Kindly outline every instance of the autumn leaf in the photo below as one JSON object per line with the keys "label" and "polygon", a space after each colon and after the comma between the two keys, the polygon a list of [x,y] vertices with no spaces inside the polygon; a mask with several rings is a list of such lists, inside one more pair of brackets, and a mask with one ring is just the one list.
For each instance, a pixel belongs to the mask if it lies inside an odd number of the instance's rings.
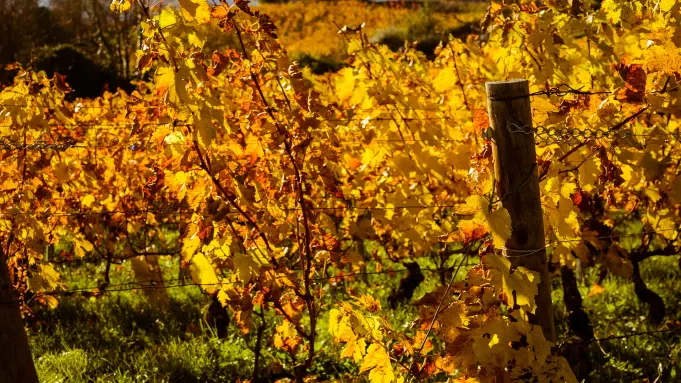
{"label": "autumn leaf", "polygon": [[164,29],[173,26],[178,23],[176,12],[171,8],[165,8],[161,13],[158,18],[159,28]]}
{"label": "autumn leaf", "polygon": [[36,293],[39,292],[53,290],[60,286],[61,286],[60,279],[60,275],[50,264],[37,265],[37,270],[31,274],[28,280],[28,289]]}
{"label": "autumn leaf", "polygon": [[137,68],[140,73],[144,73],[151,68],[151,67],[153,63],[153,59],[157,56],[154,54],[146,54],[139,56],[138,61]]}
{"label": "autumn leaf", "polygon": [[362,338],[357,339],[352,339],[348,341],[342,351],[340,356],[344,358],[352,358],[355,363],[360,363],[366,353],[366,341]]}
{"label": "autumn leaf", "polygon": [[283,320],[280,325],[276,326],[273,341],[275,347],[282,349],[290,353],[296,352],[295,351],[302,341],[294,326],[287,320]]}
{"label": "autumn leaf", "polygon": [[626,100],[633,102],[640,102],[644,100],[646,88],[647,74],[641,65],[637,64],[628,65],[621,63],[615,65],[615,69],[619,72],[621,77],[625,80],[625,87],[623,95]]}
{"label": "autumn leaf", "polygon": [[513,329],[509,323],[500,318],[495,318],[485,322],[480,332],[480,335],[475,337],[472,348],[477,359],[485,366],[506,365],[513,357],[513,349],[509,346],[511,342],[520,340],[521,335]]}
{"label": "autumn leaf", "polygon": [[209,294],[214,293],[218,288],[219,281],[214,268],[204,254],[200,253],[196,253],[192,258],[189,268],[190,274],[194,283],[198,285]]}
{"label": "autumn leaf", "polygon": [[594,283],[588,293],[589,298],[590,297],[603,293],[605,290],[602,286],[597,283]]}
{"label": "autumn leaf", "polygon": [[117,13],[120,13],[125,12],[131,9],[132,5],[132,1],[130,0],[112,0],[110,7],[111,10]]}
{"label": "autumn leaf", "polygon": [[487,113],[484,109],[475,109],[473,113],[473,125],[474,129],[477,134],[481,134],[483,131],[489,127],[489,119]]}
{"label": "autumn leaf", "polygon": [[466,327],[469,322],[466,309],[466,305],[462,302],[454,302],[447,308],[442,311],[438,316],[438,321],[444,325],[448,326],[459,327]]}
{"label": "autumn leaf", "polygon": [[389,356],[384,347],[376,343],[372,343],[369,347],[360,367],[360,373],[369,371],[369,381],[372,383],[391,383],[395,378]]}
{"label": "autumn leaf", "polygon": [[464,239],[471,240],[480,236],[481,227],[491,234],[496,248],[502,248],[511,235],[511,223],[510,216],[507,210],[503,207],[491,212],[489,200],[482,196],[473,195],[466,199],[466,203],[457,207],[456,212],[462,215],[474,215],[473,220],[461,220],[459,223],[459,228]]}
{"label": "autumn leaf", "polygon": [[189,236],[182,239],[182,246],[181,250],[182,260],[185,262],[189,262],[202,245],[200,237],[198,235],[198,228],[194,227],[197,231]]}
{"label": "autumn leaf", "polygon": [[375,298],[372,296],[364,294],[363,294],[357,299],[357,303],[368,311],[372,313],[374,313],[380,310],[381,308],[380,302]]}
{"label": "autumn leaf", "polygon": [[211,11],[208,4],[205,0],[178,0],[184,17],[189,21],[195,21],[200,24],[204,24],[210,22],[211,16]]}
{"label": "autumn leaf", "polygon": [[233,262],[236,270],[238,271],[239,277],[243,282],[248,282],[252,276],[260,272],[260,268],[269,264],[269,261],[261,254],[261,250],[257,248],[251,248],[246,254],[238,253],[234,255]]}
{"label": "autumn leaf", "polygon": [[237,7],[245,13],[249,15],[253,16],[253,13],[249,6],[250,0],[235,0],[234,3]]}
{"label": "autumn leaf", "polygon": [[81,200],[81,204],[86,207],[90,207],[95,201],[95,197],[91,194],[90,194],[86,196]]}
{"label": "autumn leaf", "polygon": [[357,336],[350,325],[349,318],[343,314],[340,310],[336,309],[331,309],[329,313],[329,323],[328,327],[330,335],[332,335],[336,342],[348,342],[353,340],[357,338]]}
{"label": "autumn leaf", "polygon": [[510,307],[515,307],[516,304],[529,312],[534,313],[536,308],[535,297],[538,294],[539,274],[519,266],[511,273],[511,265],[510,261],[495,254],[486,254],[483,258],[483,263],[490,268],[490,276],[494,287],[499,294],[504,293],[508,300]]}
{"label": "autumn leaf", "polygon": [[258,12],[256,14],[260,28],[265,34],[271,38],[275,39],[279,38],[276,33],[277,28],[272,20],[268,15]]}

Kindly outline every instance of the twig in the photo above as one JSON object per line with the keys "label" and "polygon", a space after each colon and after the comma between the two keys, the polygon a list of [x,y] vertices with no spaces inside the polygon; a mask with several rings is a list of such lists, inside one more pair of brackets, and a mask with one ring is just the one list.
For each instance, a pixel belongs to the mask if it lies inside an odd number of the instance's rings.
{"label": "twig", "polygon": [[[157,28],[157,29],[160,36],[163,41],[165,46],[169,53],[170,58],[174,68],[175,73],[179,72],[179,67],[175,58],[174,49],[170,45],[165,37],[163,33],[162,28]],[[142,3],[141,0],[138,0],[138,3],[148,20],[152,19],[151,15],[149,11],[150,8]]]}

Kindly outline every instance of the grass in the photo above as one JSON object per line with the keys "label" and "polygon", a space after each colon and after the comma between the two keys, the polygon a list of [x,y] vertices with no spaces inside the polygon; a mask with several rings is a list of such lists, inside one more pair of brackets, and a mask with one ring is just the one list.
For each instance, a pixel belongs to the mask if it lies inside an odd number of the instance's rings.
{"label": "grass", "polygon": [[[614,339],[591,343],[589,350],[594,368],[586,381],[590,382],[636,382],[653,381],[659,377],[659,382],[673,381],[681,370],[681,331],[673,331],[656,334],[643,335],[622,339]],[[595,270],[588,270],[580,287],[580,291],[584,299],[583,305],[591,320],[597,338],[605,338],[616,335],[655,331],[659,329],[649,323],[647,305],[639,301],[634,292],[633,283],[624,278],[613,276],[607,277],[603,284],[604,292],[589,296],[593,282],[597,279]],[[662,297],[667,309],[667,322],[677,327],[681,320],[681,270],[678,263],[678,257],[656,257],[646,260],[642,265],[642,276],[649,288]],[[554,290],[557,329],[559,334],[565,334],[567,326],[567,314],[562,303],[562,290]]]}
{"label": "grass", "polygon": [[[34,314],[29,323],[29,336],[41,382],[52,383],[121,382],[230,382],[251,378],[253,366],[253,336],[242,336],[235,327],[231,329],[228,339],[220,340],[201,321],[203,309],[209,299],[195,287],[168,289],[170,301],[169,308],[159,308],[149,304],[141,292],[130,291],[106,295],[100,298],[64,297],[57,308],[34,308]],[[673,381],[681,368],[680,333],[671,332],[652,336],[640,336],[591,344],[589,351],[595,367],[587,382],[641,382],[661,376],[660,381]],[[646,320],[647,307],[636,299],[631,282],[618,277],[608,277],[603,284],[605,291],[589,296],[591,285],[596,278],[595,271],[588,270],[579,287],[598,338],[634,332],[655,330]],[[676,257],[659,257],[645,261],[642,270],[649,287],[660,294],[667,304],[668,320],[674,322],[681,321],[681,276]],[[341,348],[334,344],[326,331],[328,316],[320,317],[317,349],[321,351],[310,372],[320,380],[337,380],[348,381],[358,376],[358,367],[348,360],[337,359]],[[290,358],[272,346],[272,332],[265,333],[266,345],[263,351],[264,366],[262,372],[268,381],[288,377],[286,372],[292,370]],[[60,270],[71,286],[97,285],[87,276],[100,275],[100,266],[82,265],[77,268]],[[404,305],[393,312],[389,319],[396,328],[404,328],[416,315],[412,305]],[[557,288],[554,292],[557,326],[561,335],[565,333],[567,316],[562,301],[562,291]],[[334,299],[345,299],[350,294],[366,293],[369,289],[361,282],[335,287]],[[369,286],[396,286],[400,277],[385,275],[370,276]],[[425,272],[427,280],[416,290],[415,299],[440,283],[434,274]],[[114,270],[112,284],[124,282],[132,273],[126,266]],[[390,288],[370,290],[386,306]],[[169,260],[161,263],[169,274],[173,265]],[[433,267],[424,261],[422,267]]]}

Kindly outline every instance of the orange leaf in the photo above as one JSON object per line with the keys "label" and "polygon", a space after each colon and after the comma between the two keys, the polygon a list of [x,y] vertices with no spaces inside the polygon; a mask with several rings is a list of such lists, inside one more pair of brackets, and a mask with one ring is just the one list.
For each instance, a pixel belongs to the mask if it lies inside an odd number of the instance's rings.
{"label": "orange leaf", "polygon": [[600,285],[596,283],[594,283],[588,294],[589,297],[594,296],[600,294],[606,290]]}
{"label": "orange leaf", "polygon": [[473,124],[476,133],[481,133],[485,129],[489,127],[489,119],[487,113],[484,109],[475,109],[473,112]]}

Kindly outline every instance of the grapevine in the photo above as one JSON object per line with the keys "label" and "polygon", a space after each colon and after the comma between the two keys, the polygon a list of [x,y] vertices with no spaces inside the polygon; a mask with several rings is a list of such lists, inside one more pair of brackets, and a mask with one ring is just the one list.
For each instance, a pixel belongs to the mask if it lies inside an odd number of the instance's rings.
{"label": "grapevine", "polygon": [[[630,279],[655,324],[665,322],[665,305],[646,285],[639,268],[648,257],[680,254],[679,106],[680,44],[673,30],[681,18],[681,7],[676,1],[532,1],[490,2],[480,33],[463,41],[445,35],[432,62],[408,43],[398,53],[369,40],[363,27],[336,27],[347,53],[347,66],[336,72],[316,76],[290,59],[272,18],[246,0],[226,1],[180,0],[178,8],[156,9],[145,1],[112,0],[112,12],[141,11],[141,47],[136,56],[138,70],[152,77],[129,94],[121,90],[93,99],[71,100],[65,78],[21,67],[13,85],[0,91],[0,243],[18,299],[13,305],[32,300],[53,307],[59,303],[57,291],[68,291],[53,263],[92,259],[106,266],[99,285],[86,292],[95,298],[119,287],[110,285],[110,265],[131,261],[140,285],[155,304],[168,305],[165,288],[175,285],[159,271],[158,257],[176,257],[182,274],[230,310],[243,336],[255,331],[260,345],[266,325],[274,329],[272,344],[288,356],[296,381],[304,381],[321,349],[319,334],[326,332],[340,345],[338,358],[350,358],[370,382],[440,381],[483,382],[516,381],[577,382],[569,363],[533,320],[540,275],[513,264],[512,258],[526,256],[505,250],[511,234],[511,217],[495,190],[485,82],[519,77],[529,80],[534,126],[507,126],[513,134],[535,134],[538,160],[530,170],[539,174],[546,240],[544,249],[566,282],[576,268],[593,267]],[[346,290],[338,300],[329,292],[346,281],[360,281],[372,265],[413,262],[433,259],[441,282],[435,289],[412,299],[418,311],[411,328],[399,328],[391,322],[391,311],[375,297]],[[208,51],[218,33],[234,45]],[[593,332],[581,334],[583,343],[593,340]],[[258,376],[260,354],[256,354],[254,381]]]}

